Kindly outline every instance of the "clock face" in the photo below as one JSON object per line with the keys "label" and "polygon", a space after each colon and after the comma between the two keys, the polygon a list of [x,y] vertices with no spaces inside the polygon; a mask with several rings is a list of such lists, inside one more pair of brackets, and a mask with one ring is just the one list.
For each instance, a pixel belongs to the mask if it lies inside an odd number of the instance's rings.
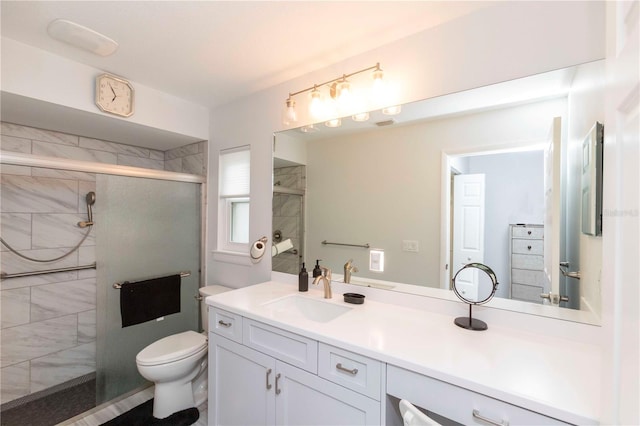
{"label": "clock face", "polygon": [[134,112],[134,90],[130,83],[120,78],[107,74],[102,74],[96,80],[96,104],[102,111],[125,117],[131,116]]}

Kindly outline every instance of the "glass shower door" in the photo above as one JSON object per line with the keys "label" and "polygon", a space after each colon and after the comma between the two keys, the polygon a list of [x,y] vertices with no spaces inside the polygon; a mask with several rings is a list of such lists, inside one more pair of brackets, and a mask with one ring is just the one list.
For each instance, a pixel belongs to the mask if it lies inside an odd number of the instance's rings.
{"label": "glass shower door", "polygon": [[[146,381],[138,372],[135,359],[138,352],[151,343],[165,336],[187,330],[198,330],[198,302],[194,297],[197,293],[200,279],[201,239],[201,184],[107,175],[98,175],[96,189],[98,207],[94,216],[97,242],[96,256],[98,260],[97,277],[97,405],[105,402],[143,385]],[[120,290],[113,288],[114,283],[131,282],[175,274],[183,271],[190,271],[190,276],[181,279],[180,312],[162,318],[123,328],[120,313]]]}

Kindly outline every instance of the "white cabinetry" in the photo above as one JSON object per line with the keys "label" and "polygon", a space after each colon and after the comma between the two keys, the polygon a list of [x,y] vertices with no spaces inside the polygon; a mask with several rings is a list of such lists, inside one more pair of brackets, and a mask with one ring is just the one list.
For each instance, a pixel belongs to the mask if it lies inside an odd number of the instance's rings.
{"label": "white cabinetry", "polygon": [[405,399],[418,406],[453,421],[467,425],[567,425],[567,423],[479,394],[457,386],[393,366],[388,366],[387,373],[387,393],[399,399]]}
{"label": "white cabinetry", "polygon": [[[381,363],[359,355],[321,344],[324,348],[318,357],[318,342],[314,340],[245,318],[236,318],[234,331],[232,326],[219,329],[211,328],[210,339],[209,394],[209,425],[377,425],[381,424],[381,400],[384,371]],[[338,351],[342,356],[335,365],[340,364],[337,375],[329,367]],[[212,318],[219,314],[212,308],[209,313]],[[319,363],[324,377],[317,376]],[[230,341],[229,336],[237,337]]]}
{"label": "white cabinetry", "polygon": [[543,242],[544,230],[543,225],[531,225],[515,224],[510,226],[511,266],[511,298],[513,299],[537,303],[543,303],[540,294],[545,292],[544,263],[544,246]]}

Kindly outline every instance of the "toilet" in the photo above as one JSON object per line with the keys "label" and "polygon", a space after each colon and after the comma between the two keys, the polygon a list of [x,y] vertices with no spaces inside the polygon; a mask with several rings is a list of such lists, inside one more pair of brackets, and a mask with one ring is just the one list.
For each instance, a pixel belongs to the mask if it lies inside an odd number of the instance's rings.
{"label": "toilet", "polygon": [[218,285],[200,287],[202,325],[205,332],[186,331],[165,337],[149,345],[139,352],[136,357],[136,362],[139,373],[147,380],[154,382],[155,386],[153,412],[154,417],[160,419],[165,418],[176,412],[192,407],[197,407],[207,399],[207,383],[208,323],[207,306],[205,302],[206,297],[231,290],[231,288]]}

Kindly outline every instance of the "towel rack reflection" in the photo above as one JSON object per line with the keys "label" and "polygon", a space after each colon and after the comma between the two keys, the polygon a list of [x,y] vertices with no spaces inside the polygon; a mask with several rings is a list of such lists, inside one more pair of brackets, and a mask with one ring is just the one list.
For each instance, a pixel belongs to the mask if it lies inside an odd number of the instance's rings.
{"label": "towel rack reflection", "polygon": [[[111,286],[115,289],[121,289],[123,284],[126,283],[132,283],[129,281],[123,281],[125,282],[115,283]],[[179,273],[181,278],[188,277],[191,275],[191,271],[182,271]],[[143,280],[137,280],[140,281],[145,281]],[[148,278],[151,279],[153,278]]]}
{"label": "towel rack reflection", "polygon": [[0,275],[0,279],[3,280],[13,278],[24,277],[44,274],[66,272],[75,271],[89,269],[96,269],[96,263],[94,263],[87,265],[68,267],[61,268],[36,271],[16,273],[6,273],[2,272]]}
{"label": "towel rack reflection", "polygon": [[342,246],[359,247],[368,249],[370,246],[368,243],[364,244],[351,244],[341,243],[329,242],[325,240],[320,243],[323,245],[337,245]]}

